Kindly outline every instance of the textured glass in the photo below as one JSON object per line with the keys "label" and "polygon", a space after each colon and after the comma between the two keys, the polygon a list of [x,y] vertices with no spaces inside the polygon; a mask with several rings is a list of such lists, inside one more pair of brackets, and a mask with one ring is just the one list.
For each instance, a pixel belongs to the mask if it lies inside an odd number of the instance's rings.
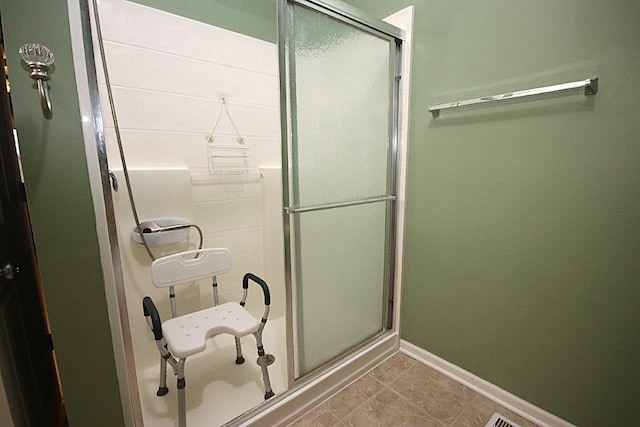
{"label": "textured glass", "polygon": [[382,330],[384,269],[385,261],[385,217],[387,202],[318,211],[299,214],[294,217],[296,233],[295,243],[296,261],[296,338],[297,370],[299,375],[303,375],[360,343]]}
{"label": "textured glass", "polygon": [[293,164],[293,205],[308,206],[362,199],[387,194],[387,170],[389,157],[390,67],[390,42],[333,18],[304,7],[293,6],[293,26],[290,30],[289,47],[293,54],[291,59],[293,137],[291,144]]}

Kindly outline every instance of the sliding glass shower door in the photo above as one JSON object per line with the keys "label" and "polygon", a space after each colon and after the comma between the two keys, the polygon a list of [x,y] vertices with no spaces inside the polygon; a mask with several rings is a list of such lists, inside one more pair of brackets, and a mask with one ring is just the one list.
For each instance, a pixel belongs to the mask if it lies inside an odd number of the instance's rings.
{"label": "sliding glass shower door", "polygon": [[400,43],[398,30],[381,22],[382,31],[370,24],[376,21],[339,2],[284,0],[280,4],[280,27],[282,88],[287,136],[283,156],[285,188],[284,201],[286,242],[292,323],[290,334],[293,339],[293,377],[298,378],[377,335],[389,327],[394,248],[394,219],[397,70]]}

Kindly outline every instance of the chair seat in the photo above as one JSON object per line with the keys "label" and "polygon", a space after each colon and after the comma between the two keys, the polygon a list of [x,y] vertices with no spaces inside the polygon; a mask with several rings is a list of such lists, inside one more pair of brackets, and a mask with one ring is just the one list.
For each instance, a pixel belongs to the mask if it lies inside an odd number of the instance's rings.
{"label": "chair seat", "polygon": [[259,326],[259,321],[235,301],[224,304],[178,317],[165,321],[162,325],[162,332],[170,350],[174,355],[180,358],[185,358],[206,350],[206,339],[222,333],[228,333],[240,337],[256,332]]}

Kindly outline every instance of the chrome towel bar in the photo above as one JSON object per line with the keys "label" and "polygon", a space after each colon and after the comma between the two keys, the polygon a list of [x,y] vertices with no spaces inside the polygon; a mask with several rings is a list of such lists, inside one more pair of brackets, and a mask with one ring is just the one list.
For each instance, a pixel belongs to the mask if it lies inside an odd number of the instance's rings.
{"label": "chrome towel bar", "polygon": [[551,93],[584,88],[585,95],[593,95],[597,93],[598,77],[588,79],[536,88],[518,91],[496,95],[466,100],[433,105],[428,106],[428,112],[432,113],[433,117],[438,117],[441,110],[460,107],[477,104],[525,97],[529,96],[546,94]]}

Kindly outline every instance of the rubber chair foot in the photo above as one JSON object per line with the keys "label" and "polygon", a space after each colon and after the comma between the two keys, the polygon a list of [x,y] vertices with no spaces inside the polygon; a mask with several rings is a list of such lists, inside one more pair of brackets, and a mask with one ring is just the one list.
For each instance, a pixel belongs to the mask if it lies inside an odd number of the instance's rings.
{"label": "rubber chair foot", "polygon": [[164,386],[166,387],[159,387],[157,393],[156,393],[158,397],[165,396],[167,393],[168,395],[168,387]]}
{"label": "rubber chair foot", "polygon": [[271,391],[266,392],[265,395],[265,400],[267,400],[272,397],[274,396],[274,392],[270,390]]}
{"label": "rubber chair foot", "polygon": [[243,357],[240,357],[236,358],[236,359],[235,363],[239,365],[244,363],[245,362],[245,358]]}

